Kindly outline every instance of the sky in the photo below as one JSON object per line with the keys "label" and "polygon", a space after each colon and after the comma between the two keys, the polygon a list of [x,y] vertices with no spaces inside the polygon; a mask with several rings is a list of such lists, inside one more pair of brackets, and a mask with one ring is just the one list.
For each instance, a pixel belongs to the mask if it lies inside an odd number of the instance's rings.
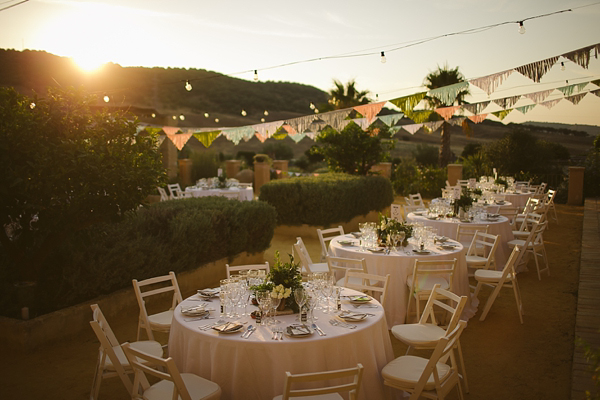
{"label": "sky", "polygon": [[[600,42],[600,0],[430,0],[426,1],[392,0],[358,1],[353,0],[253,1],[229,0],[219,1],[197,0],[30,0],[0,12],[0,48],[42,50],[61,56],[72,57],[84,67],[94,67],[106,61],[125,66],[196,68],[215,71],[252,81],[255,69],[261,81],[287,81],[311,85],[326,91],[333,87],[333,78],[345,82],[355,78],[358,90],[369,90],[373,99],[386,100],[423,91],[423,77],[440,66],[458,67],[467,79],[485,76],[561,54]],[[571,62],[565,62],[565,72],[557,65],[537,84],[515,72],[490,96],[476,88],[472,89],[472,102],[534,92],[581,82],[600,78],[600,60],[592,59],[587,70]],[[600,125],[600,97],[588,94],[576,107],[565,100],[549,110],[539,105],[525,115],[514,111],[503,122],[524,122],[528,120]],[[499,26],[467,34],[451,35],[420,43],[425,39],[495,24]],[[23,0],[0,0],[0,10]],[[528,18],[568,9],[572,11],[532,19]],[[525,34],[519,34],[517,21],[524,20]],[[380,52],[385,50],[386,62],[381,62]],[[560,97],[557,91],[548,100]],[[515,106],[528,104],[524,100]]]}

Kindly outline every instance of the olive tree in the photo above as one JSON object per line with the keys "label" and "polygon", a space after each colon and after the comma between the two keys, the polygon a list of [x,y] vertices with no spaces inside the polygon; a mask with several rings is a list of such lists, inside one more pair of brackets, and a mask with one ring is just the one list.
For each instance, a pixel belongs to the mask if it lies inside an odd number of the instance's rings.
{"label": "olive tree", "polygon": [[44,98],[29,98],[19,94],[13,88],[0,88],[0,196],[0,243],[4,262],[8,263],[9,279],[15,282],[36,281],[45,261],[54,249],[73,233],[98,223],[118,219],[137,209],[166,177],[157,148],[157,137],[148,133],[137,134],[137,122],[128,120],[124,114],[90,110],[96,99],[80,91],[49,89]]}

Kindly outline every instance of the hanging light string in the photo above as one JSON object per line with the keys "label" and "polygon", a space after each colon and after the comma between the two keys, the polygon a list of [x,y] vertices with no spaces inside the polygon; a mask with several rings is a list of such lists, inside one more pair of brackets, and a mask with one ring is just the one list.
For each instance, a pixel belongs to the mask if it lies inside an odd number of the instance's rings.
{"label": "hanging light string", "polygon": [[[19,5],[25,3],[29,1],[30,0],[23,0],[18,3],[10,5],[0,9],[0,11],[3,11]],[[12,1],[5,1],[7,2],[0,3],[0,5],[3,4],[5,4],[10,2]]]}

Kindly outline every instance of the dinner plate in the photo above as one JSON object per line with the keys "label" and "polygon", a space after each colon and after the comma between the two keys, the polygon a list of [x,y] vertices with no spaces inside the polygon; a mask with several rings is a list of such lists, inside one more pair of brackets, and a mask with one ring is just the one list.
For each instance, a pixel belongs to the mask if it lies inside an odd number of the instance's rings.
{"label": "dinner plate", "polygon": [[197,291],[198,296],[205,298],[218,297],[220,292],[220,288],[216,288],[212,289],[201,289]]}
{"label": "dinner plate", "polygon": [[342,311],[337,317],[345,321],[351,322],[355,322],[365,320],[368,316],[367,314],[363,313],[358,313],[350,311]]}
{"label": "dinner plate", "polygon": [[185,316],[198,316],[198,317],[206,315],[210,312],[207,310],[202,306],[198,306],[196,307],[190,307],[185,309],[183,308],[181,309],[181,313]]}
{"label": "dinner plate", "polygon": [[362,235],[362,233],[360,232],[352,232],[351,235],[352,235],[356,238],[360,238]]}
{"label": "dinner plate", "polygon": [[439,247],[445,250],[453,250],[457,248],[457,246],[456,245],[446,244],[441,244],[443,245],[439,245]]}
{"label": "dinner plate", "polygon": [[298,338],[307,337],[313,334],[314,331],[307,325],[305,324],[292,324],[294,325],[287,326],[284,332],[285,335],[294,338]]}
{"label": "dinner plate", "polygon": [[351,246],[355,245],[355,242],[354,241],[342,240],[337,242],[344,246]]}
{"label": "dinner plate", "polygon": [[356,304],[362,304],[370,302],[372,299],[372,298],[366,295],[357,295],[353,296],[350,296],[349,299],[350,302]]}
{"label": "dinner plate", "polygon": [[414,252],[418,254],[429,254],[430,252],[429,250],[425,250],[413,249],[413,253]]}
{"label": "dinner plate", "polygon": [[438,242],[445,242],[449,240],[450,239],[444,236],[439,236],[435,238]]}
{"label": "dinner plate", "polygon": [[[220,333],[226,333],[226,334],[239,332],[239,331],[243,330],[244,326],[242,324],[230,323],[225,323],[227,324],[218,325],[211,328],[213,329]],[[225,325],[230,325],[231,327],[226,330],[222,330],[227,326]]]}
{"label": "dinner plate", "polygon": [[369,251],[374,252],[382,252],[386,249],[384,248],[368,248]]}

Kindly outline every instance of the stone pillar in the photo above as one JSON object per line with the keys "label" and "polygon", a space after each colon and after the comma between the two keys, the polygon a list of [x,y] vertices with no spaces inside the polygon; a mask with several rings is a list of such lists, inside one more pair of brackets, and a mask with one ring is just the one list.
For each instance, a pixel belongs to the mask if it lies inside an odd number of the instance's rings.
{"label": "stone pillar", "polygon": [[274,160],[273,163],[273,168],[277,170],[282,171],[278,174],[277,179],[283,179],[288,177],[288,165],[289,161],[287,160]]}
{"label": "stone pillar", "polygon": [[226,174],[227,178],[234,178],[240,171],[241,165],[241,161],[239,160],[226,160]]}
{"label": "stone pillar", "polygon": [[165,138],[162,143],[159,149],[162,155],[163,166],[167,170],[167,174],[169,181],[175,181],[178,175],[177,149],[173,143],[169,139]]}
{"label": "stone pillar", "polygon": [[568,205],[574,205],[579,206],[583,204],[584,173],[585,169],[584,167],[578,167],[570,166],[569,171],[568,201],[567,202]]}
{"label": "stone pillar", "polygon": [[182,186],[189,186],[193,184],[192,179],[192,159],[178,159],[179,171],[179,180]]}
{"label": "stone pillar", "polygon": [[270,182],[270,164],[263,162],[258,162],[254,161],[254,190],[255,196],[259,196],[260,192],[260,187],[264,184]]}
{"label": "stone pillar", "polygon": [[389,179],[391,179],[392,166],[392,162],[381,162],[371,167],[370,171],[374,173],[376,173]]}
{"label": "stone pillar", "polygon": [[463,166],[460,164],[448,164],[447,168],[448,170],[448,182],[449,182],[451,186],[455,186],[459,180],[463,179],[462,178],[462,174]]}

